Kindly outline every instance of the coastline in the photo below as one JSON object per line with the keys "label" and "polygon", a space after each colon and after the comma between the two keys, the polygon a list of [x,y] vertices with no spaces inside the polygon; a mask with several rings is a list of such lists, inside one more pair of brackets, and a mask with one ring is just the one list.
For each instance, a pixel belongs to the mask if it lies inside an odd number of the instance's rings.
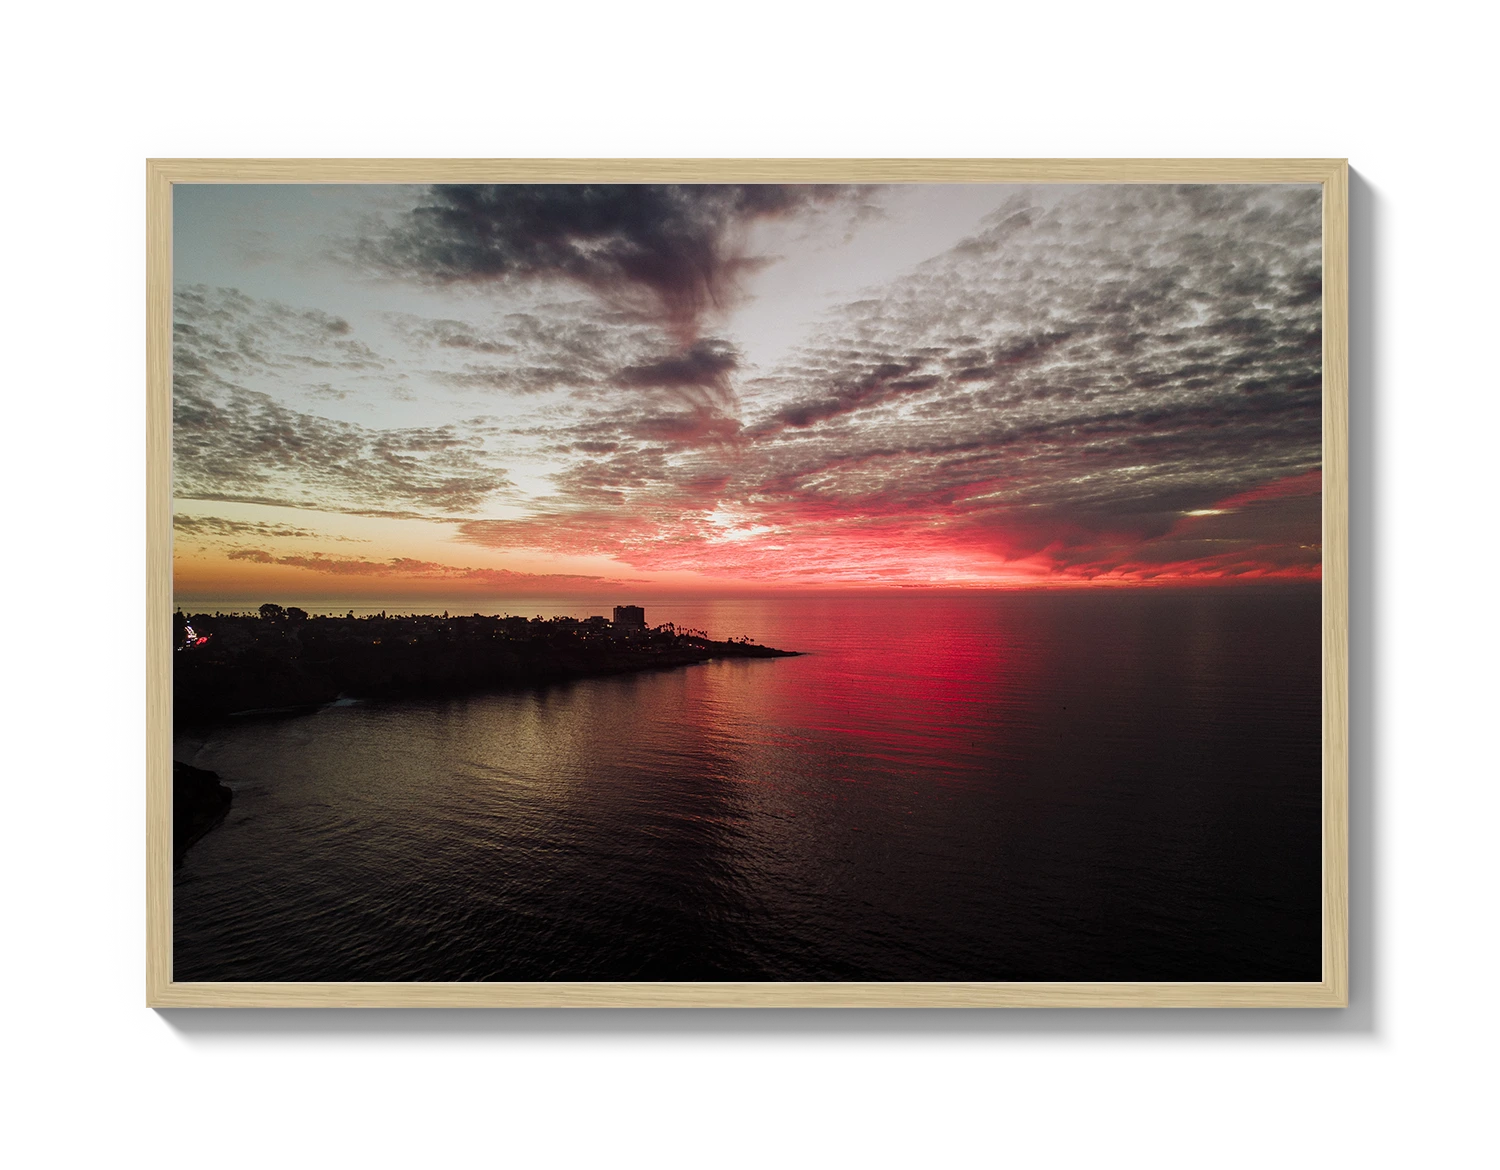
{"label": "coastline", "polygon": [[472,693],[694,665],[720,658],[776,658],[800,654],[747,641],[713,641],[699,632],[672,629],[617,629],[574,620],[467,617],[264,617],[178,614],[174,664],[174,719],[179,723],[203,724],[241,716],[303,713],[342,699],[382,699]]}

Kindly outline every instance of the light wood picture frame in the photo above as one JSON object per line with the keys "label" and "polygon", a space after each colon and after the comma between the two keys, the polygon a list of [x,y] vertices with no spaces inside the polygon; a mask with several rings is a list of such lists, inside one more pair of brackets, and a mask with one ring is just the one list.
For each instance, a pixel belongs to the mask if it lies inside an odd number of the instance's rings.
{"label": "light wood picture frame", "polygon": [[[141,631],[144,726],[142,745],[142,1008],[646,1007],[1063,1007],[1346,1008],[1350,1005],[1349,944],[1349,159],[1340,156],[1066,157],[765,156],[743,157],[350,157],[146,156],[142,168],[144,299],[144,468]],[[1316,183],[1322,186],[1323,234],[1323,969],[1320,983],[187,983],[172,979],[171,703],[171,471],[172,191],[185,183],[561,183],[582,180],[609,183],[692,183],[696,181],[842,183]]]}

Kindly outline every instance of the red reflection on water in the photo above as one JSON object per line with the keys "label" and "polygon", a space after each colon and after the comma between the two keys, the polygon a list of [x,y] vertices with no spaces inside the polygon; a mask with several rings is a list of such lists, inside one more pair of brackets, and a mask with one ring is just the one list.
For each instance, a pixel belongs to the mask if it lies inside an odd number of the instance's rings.
{"label": "red reflection on water", "polygon": [[1041,664],[1034,639],[1011,608],[993,594],[924,595],[920,598],[849,595],[802,599],[793,607],[779,601],[711,601],[659,607],[663,618],[703,627],[717,636],[747,634],[765,644],[804,652],[803,658],[721,665],[723,701],[705,705],[703,718],[747,718],[807,751],[854,752],[865,761],[949,773],[967,768],[975,756],[992,754],[1016,726],[1030,724],[1035,697],[1034,677]]}

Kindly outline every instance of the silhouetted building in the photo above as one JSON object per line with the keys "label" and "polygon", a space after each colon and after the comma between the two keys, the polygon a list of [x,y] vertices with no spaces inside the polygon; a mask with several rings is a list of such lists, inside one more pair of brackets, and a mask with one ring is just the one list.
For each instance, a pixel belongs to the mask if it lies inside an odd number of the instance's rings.
{"label": "silhouetted building", "polygon": [[613,610],[613,623],[616,628],[627,629],[644,630],[646,626],[643,606],[616,606]]}

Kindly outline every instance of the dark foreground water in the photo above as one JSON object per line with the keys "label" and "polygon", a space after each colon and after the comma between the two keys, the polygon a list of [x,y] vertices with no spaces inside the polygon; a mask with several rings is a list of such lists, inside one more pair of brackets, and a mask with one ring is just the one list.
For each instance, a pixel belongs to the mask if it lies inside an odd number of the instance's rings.
{"label": "dark foreground water", "polygon": [[186,980],[766,979],[1313,980],[1320,978],[1319,601],[1316,587],[827,597],[656,605],[647,616],[810,653],[799,659],[739,661],[454,700],[357,704],[177,735],[177,758],[217,771],[236,791],[229,819],[191,849],[175,880],[175,979]]}

